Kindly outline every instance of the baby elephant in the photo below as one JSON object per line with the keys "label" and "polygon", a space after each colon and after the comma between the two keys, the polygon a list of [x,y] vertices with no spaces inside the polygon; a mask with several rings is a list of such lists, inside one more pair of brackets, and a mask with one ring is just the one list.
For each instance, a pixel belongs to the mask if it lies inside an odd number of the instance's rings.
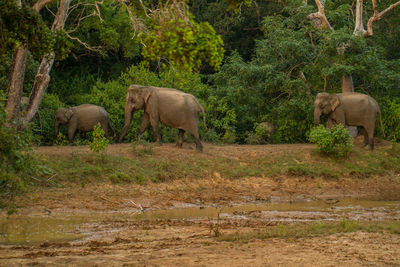
{"label": "baby elephant", "polygon": [[82,133],[85,133],[93,130],[99,122],[104,132],[106,137],[108,137],[108,128],[109,126],[115,135],[115,132],[110,123],[109,114],[102,107],[90,104],[84,104],[79,106],[68,108],[60,108],[56,111],[55,116],[54,126],[55,138],[57,138],[60,123],[61,125],[68,123],[68,139],[71,144],[73,140],[77,129]]}

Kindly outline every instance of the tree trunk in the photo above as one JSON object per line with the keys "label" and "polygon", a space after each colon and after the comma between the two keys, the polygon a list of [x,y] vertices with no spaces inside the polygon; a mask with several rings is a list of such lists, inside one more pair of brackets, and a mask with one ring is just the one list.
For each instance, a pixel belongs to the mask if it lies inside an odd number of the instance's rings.
{"label": "tree trunk", "polygon": [[[14,53],[12,60],[8,81],[7,96],[6,108],[7,114],[7,120],[11,120],[15,118],[18,114],[20,110],[21,100],[23,89],[24,78],[26,66],[28,48],[20,44]],[[40,0],[33,6],[33,10],[37,13],[47,4],[55,0]],[[16,0],[16,3],[21,9],[22,5],[22,0]]]}
{"label": "tree trunk", "polygon": [[[5,109],[7,113],[7,120],[11,120],[18,114],[20,107],[20,103],[22,95],[24,78],[26,65],[27,55],[27,48],[22,45],[19,45],[12,58],[7,91],[7,95],[8,95]],[[15,2],[19,8],[22,8],[22,0],[16,0]]]}
{"label": "tree trunk", "polygon": [[56,53],[52,52],[44,57],[43,57],[34,81],[33,87],[30,95],[29,102],[27,107],[27,111],[24,117],[24,124],[32,121],[36,114],[38,110],[44,94],[48,86],[50,80],[50,76],[49,74],[54,62],[55,54]]}
{"label": "tree trunk", "polygon": [[354,92],[354,89],[352,77],[350,74],[350,76],[346,75],[343,75],[341,79],[341,85],[342,93],[349,92]]}
{"label": "tree trunk", "polygon": [[12,59],[9,77],[7,98],[6,107],[5,107],[7,114],[7,120],[12,120],[19,113],[22,94],[25,71],[27,58],[27,48],[21,45],[20,45],[15,52]]}
{"label": "tree trunk", "polygon": [[[30,95],[29,102],[26,113],[23,119],[23,128],[26,127],[27,123],[31,122],[35,116],[38,111],[41,101],[50,81],[50,76],[49,74],[52,68],[54,61],[55,55],[54,51],[43,57],[34,81],[33,87]],[[63,29],[68,15],[69,6],[72,0],[61,0],[58,10],[53,22],[51,30],[54,32]]]}

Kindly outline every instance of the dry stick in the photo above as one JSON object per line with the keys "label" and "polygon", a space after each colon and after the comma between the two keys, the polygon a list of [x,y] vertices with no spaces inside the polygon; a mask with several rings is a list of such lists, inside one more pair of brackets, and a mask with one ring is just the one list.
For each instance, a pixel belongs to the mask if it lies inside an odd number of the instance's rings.
{"label": "dry stick", "polygon": [[51,176],[51,177],[46,180],[48,182],[49,181],[56,176],[57,176],[57,173],[55,173],[55,174]]}
{"label": "dry stick", "polygon": [[130,204],[131,202],[132,204],[140,209],[143,214],[144,210],[140,203],[138,204],[137,205],[134,201],[130,200]]}

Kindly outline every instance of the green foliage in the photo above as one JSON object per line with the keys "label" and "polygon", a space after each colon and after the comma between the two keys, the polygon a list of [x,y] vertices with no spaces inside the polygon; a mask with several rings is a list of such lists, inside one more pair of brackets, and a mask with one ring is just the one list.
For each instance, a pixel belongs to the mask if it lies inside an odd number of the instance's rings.
{"label": "green foliage", "polygon": [[225,1],[229,4],[230,8],[236,11],[238,11],[241,6],[243,5],[250,6],[252,4],[253,0],[227,0]]}
{"label": "green foliage", "polygon": [[[54,118],[56,110],[61,107],[64,107],[64,105],[59,99],[57,95],[51,94],[45,94],[42,101],[40,106],[39,111],[34,120],[32,127],[32,131],[35,135],[35,142],[39,144],[49,144],[53,143],[54,133]],[[66,133],[66,129],[64,129],[64,136]],[[58,135],[63,135],[61,131]]]}
{"label": "green foliage", "polygon": [[[387,98],[385,98],[380,101],[380,105],[382,114],[382,118],[384,126],[384,130],[386,138],[393,141],[398,142],[400,141],[400,102],[398,99],[390,100]],[[379,118],[376,122],[378,123]]]}
{"label": "green foliage", "polygon": [[5,61],[5,55],[18,44],[23,44],[28,46],[30,52],[37,58],[39,58],[50,51],[54,43],[54,39],[51,34],[50,30],[45,24],[39,15],[34,12],[35,11],[28,6],[24,5],[20,8],[16,5],[16,1],[7,0],[0,2],[0,60]]}
{"label": "green foliage", "polygon": [[4,108],[3,100],[0,101],[0,198],[15,196],[13,195],[23,192],[28,184],[32,182],[33,176],[44,171],[43,167],[39,163],[35,156],[34,156],[30,146],[32,135],[27,131],[20,132],[16,130],[16,125],[6,126],[6,114]]}
{"label": "green foliage", "polygon": [[57,136],[54,142],[55,145],[60,146],[64,146],[69,145],[69,142],[66,136],[60,131]]}
{"label": "green foliage", "polygon": [[104,153],[109,144],[109,142],[105,136],[105,134],[99,122],[94,128],[93,130],[92,137],[93,138],[91,142],[89,142],[89,146],[92,151],[96,153]]}
{"label": "green foliage", "polygon": [[[94,10],[86,6],[88,5],[81,5],[71,11],[70,17],[66,25],[66,29],[71,28],[76,28],[76,22],[83,13],[87,18],[79,22],[79,28],[72,34],[87,43],[90,47],[94,47],[98,49],[102,55],[108,55],[116,57],[116,54],[126,59],[135,57],[139,55],[139,43],[132,33],[132,26],[127,12],[124,7],[111,0],[106,0],[100,5],[98,5],[102,20],[100,21],[98,16],[92,16]],[[87,49],[77,42],[74,42],[73,49],[74,53],[81,54],[86,54],[88,53]]]}
{"label": "green foliage", "polygon": [[181,19],[164,21],[158,25],[154,25],[152,32],[143,38],[144,46],[142,50],[142,54],[145,59],[151,61],[157,61],[161,58],[167,58],[171,65],[178,68],[189,71],[196,71],[202,66],[202,60],[206,62],[216,70],[218,70],[222,62],[224,52],[222,39],[215,31],[209,23],[205,22],[199,24],[192,20],[188,23]]}
{"label": "green foliage", "polygon": [[248,135],[246,139],[246,143],[251,144],[263,144],[270,143],[272,140],[273,129],[272,128],[268,126],[263,124],[255,123],[254,128],[254,132],[252,132],[248,133]]}
{"label": "green foliage", "polygon": [[344,126],[340,124],[334,126],[330,129],[326,129],[323,125],[318,125],[320,126],[314,128],[310,131],[309,138],[310,142],[316,143],[320,151],[324,153],[329,155],[333,155],[339,157],[344,157],[349,155],[353,148],[353,140]]}

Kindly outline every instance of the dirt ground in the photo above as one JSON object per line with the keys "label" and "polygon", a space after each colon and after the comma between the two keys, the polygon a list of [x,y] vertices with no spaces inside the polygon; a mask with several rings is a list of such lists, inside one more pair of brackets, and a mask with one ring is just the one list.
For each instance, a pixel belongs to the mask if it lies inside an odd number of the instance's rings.
{"label": "dirt ground", "polygon": [[[221,241],[215,238],[215,226],[223,234],[252,232],[266,230],[271,226],[296,222],[308,223],[323,220],[338,220],[344,216],[350,219],[400,221],[400,175],[357,179],[345,177],[333,179],[294,177],[253,177],[231,180],[223,177],[216,171],[202,179],[177,180],[164,183],[149,183],[144,185],[130,184],[119,185],[104,183],[71,188],[41,188],[17,200],[21,208],[16,216],[41,219],[70,218],[77,216],[90,218],[74,225],[73,232],[83,236],[75,240],[46,241],[18,244],[0,244],[0,266],[247,266],[400,266],[400,234],[359,232],[335,234],[321,237],[252,239],[241,242]],[[313,145],[281,145],[247,146],[231,145],[221,146],[206,144],[202,154],[194,151],[192,146],[185,144],[184,149],[177,149],[172,143],[153,148],[157,154],[168,158],[178,155],[204,157],[217,154],[225,158],[238,160],[261,155],[272,155],[297,151],[312,151]],[[232,212],[218,222],[216,215],[192,216],[152,217],[140,219],[136,216],[150,212],[177,210],[187,208],[206,210],[209,206],[221,210],[225,207],[259,204],[273,205],[314,202],[323,204],[320,210],[309,212],[289,208],[276,211],[273,207],[267,212],[255,211],[250,208],[243,212]],[[344,215],[340,209],[334,207],[335,203],[342,203],[345,199],[372,201],[390,201],[391,208],[361,206]],[[57,156],[89,151],[88,146],[70,146],[66,147],[37,147],[38,154]],[[107,153],[131,158],[135,157],[129,144],[109,145]],[[0,218],[8,217],[3,210]]]}

